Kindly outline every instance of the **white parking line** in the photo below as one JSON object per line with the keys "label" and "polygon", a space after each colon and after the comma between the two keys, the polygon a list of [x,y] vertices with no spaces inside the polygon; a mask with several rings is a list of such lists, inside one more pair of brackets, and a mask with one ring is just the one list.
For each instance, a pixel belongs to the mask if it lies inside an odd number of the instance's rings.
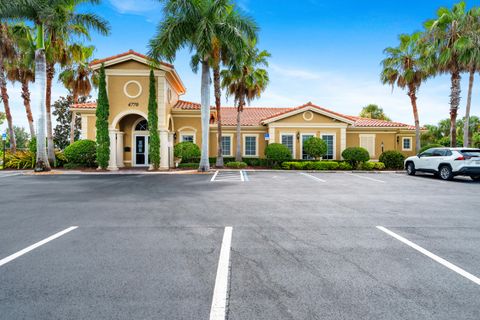
{"label": "white parking line", "polygon": [[77,226],[72,226],[51,236],[32,245],[7,257],[1,260],[0,261],[0,267],[9,262],[35,249],[61,236],[79,227]]}
{"label": "white parking line", "polygon": [[22,175],[22,173],[5,174],[4,174],[2,174],[4,173],[0,174],[0,178],[3,178],[15,176]]}
{"label": "white parking line", "polygon": [[315,176],[311,175],[307,173],[300,172],[299,174],[300,174],[307,177],[311,178],[311,179],[325,183],[328,181],[319,178]]}
{"label": "white parking line", "polygon": [[380,180],[368,177],[362,176],[355,174],[344,172],[344,174],[357,177],[360,178],[369,180],[382,183],[385,183],[385,181]]}
{"label": "white parking line", "polygon": [[241,181],[244,182],[245,181],[244,177],[243,172],[241,169],[239,172]]}
{"label": "white parking line", "polygon": [[457,273],[466,278],[470,280],[480,286],[480,279],[477,277],[460,268],[453,264],[438,256],[423,248],[393,232],[386,228],[382,226],[377,226],[378,229],[384,232],[398,240],[418,251],[437,262]]}
{"label": "white parking line", "polygon": [[243,173],[244,179],[245,181],[249,181],[249,179],[248,175],[246,171],[242,170],[242,175]]}
{"label": "white parking line", "polygon": [[214,174],[211,179],[211,182],[215,181],[216,176],[218,175],[219,171],[217,170]]}
{"label": "white parking line", "polygon": [[226,315],[228,286],[228,282],[230,265],[231,240],[232,238],[232,227],[225,227],[220,253],[219,261],[218,265],[212,302],[210,314],[210,320],[226,320]]}

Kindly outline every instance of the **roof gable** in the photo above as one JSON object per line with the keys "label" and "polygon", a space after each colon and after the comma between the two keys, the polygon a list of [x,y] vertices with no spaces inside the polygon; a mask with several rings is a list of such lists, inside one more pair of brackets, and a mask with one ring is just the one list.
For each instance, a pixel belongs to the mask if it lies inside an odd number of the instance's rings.
{"label": "roof gable", "polygon": [[[90,63],[90,67],[94,70],[100,68],[100,65],[103,64],[107,67],[113,65],[133,60],[146,65],[150,66],[154,66],[154,61],[147,56],[139,53],[133,50],[129,50],[129,51],[119,54],[101,59],[94,60]],[[173,70],[174,66],[173,65],[163,62],[158,62],[159,65]]]}
{"label": "roof gable", "polygon": [[309,102],[301,106],[295,108],[291,108],[273,115],[269,117],[262,119],[262,124],[267,124],[299,114],[306,111],[310,111],[327,117],[333,119],[352,125],[356,122],[351,117],[341,114],[335,112],[315,105],[311,102]]}

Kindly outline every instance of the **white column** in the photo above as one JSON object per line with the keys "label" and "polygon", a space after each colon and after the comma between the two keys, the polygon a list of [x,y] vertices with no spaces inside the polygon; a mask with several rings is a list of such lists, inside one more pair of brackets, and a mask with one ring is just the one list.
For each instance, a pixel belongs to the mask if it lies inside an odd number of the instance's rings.
{"label": "white column", "polygon": [[109,164],[107,169],[111,171],[115,171],[118,170],[117,163],[117,141],[116,137],[117,135],[116,130],[109,130],[110,148],[110,153]]}
{"label": "white column", "polygon": [[173,132],[169,132],[168,135],[168,140],[169,158],[169,167],[172,168],[174,167],[174,134]]}
{"label": "white column", "polygon": [[346,149],[346,128],[341,128],[340,137],[340,156],[342,160],[344,158],[342,157],[341,156],[342,152]]}
{"label": "white column", "polygon": [[275,143],[275,128],[269,127],[269,144],[274,143]]}
{"label": "white column", "polygon": [[169,169],[168,148],[168,131],[163,129],[159,131],[160,137],[160,169],[167,170]]}
{"label": "white column", "polygon": [[117,165],[119,168],[123,168],[125,166],[124,163],[124,156],[123,158],[124,152],[124,132],[117,132],[116,135],[116,139],[117,143],[116,148],[117,148],[116,153],[116,161]]}

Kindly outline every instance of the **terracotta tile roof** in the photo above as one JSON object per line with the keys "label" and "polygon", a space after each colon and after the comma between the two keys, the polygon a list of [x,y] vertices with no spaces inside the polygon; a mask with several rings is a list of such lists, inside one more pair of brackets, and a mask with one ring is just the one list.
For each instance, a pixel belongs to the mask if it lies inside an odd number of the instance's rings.
{"label": "terracotta tile roof", "polygon": [[[126,56],[132,54],[144,59],[149,60],[151,60],[151,58],[147,56],[130,49],[129,51],[112,56],[106,58],[94,60],[88,65],[92,66],[98,64],[99,64],[112,60]],[[169,64],[164,62],[159,63],[163,65],[171,68],[175,67],[171,64]]]}
{"label": "terracotta tile roof", "polygon": [[[260,126],[264,120],[273,118],[304,107],[308,106],[354,121],[354,127],[361,128],[390,128],[403,128],[407,130],[415,130],[415,127],[407,124],[391,121],[372,119],[346,115],[339,113],[314,105],[310,101],[308,104],[293,108],[280,108],[258,107],[245,107],[241,119],[241,126]],[[226,126],[235,126],[236,124],[237,109],[234,107],[222,107],[222,123]],[[173,110],[201,110],[201,104],[182,100],[180,100],[173,106]],[[96,102],[91,102],[89,103],[76,104],[71,106],[72,109],[96,109]],[[215,110],[214,105],[210,109]]]}
{"label": "terracotta tile roof", "polygon": [[70,107],[73,109],[96,109],[97,103],[95,102],[89,102],[87,103],[74,104]]}

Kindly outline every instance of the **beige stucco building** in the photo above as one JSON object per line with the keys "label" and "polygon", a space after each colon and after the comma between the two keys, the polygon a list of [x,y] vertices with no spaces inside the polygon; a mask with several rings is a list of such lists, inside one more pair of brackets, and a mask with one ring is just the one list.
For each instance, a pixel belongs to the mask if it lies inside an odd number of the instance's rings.
{"label": "beige stucco building", "polygon": [[[388,150],[398,150],[407,156],[413,155],[415,150],[414,127],[402,123],[349,116],[321,107],[310,102],[298,107],[286,108],[268,108],[246,107],[242,114],[242,153],[244,157],[263,157],[265,148],[268,143],[283,143],[292,151],[294,159],[304,159],[308,156],[302,153],[302,142],[312,136],[324,139],[328,146],[328,153],[325,159],[340,160],[342,151],[347,147],[360,146],[368,150],[372,159],[377,159],[382,152]],[[107,90],[110,106],[109,127],[111,151],[109,169],[114,170],[124,167],[137,167],[148,166],[148,126],[147,119],[149,76],[151,65],[147,57],[132,50],[112,57],[94,61],[91,66],[95,71],[104,63],[107,80]],[[154,70],[157,88],[158,111],[160,142],[161,168],[166,169],[174,166],[173,145],[183,141],[191,141],[202,147],[200,108],[200,104],[181,100],[180,98],[186,90],[172,64],[162,63],[156,66]],[[223,150],[225,157],[234,156],[236,145],[236,108],[222,106]],[[81,116],[81,138],[95,140],[95,115],[96,103],[91,103],[72,105],[72,110]],[[210,156],[215,157],[217,150],[216,110],[212,108],[211,114],[209,148]]]}

